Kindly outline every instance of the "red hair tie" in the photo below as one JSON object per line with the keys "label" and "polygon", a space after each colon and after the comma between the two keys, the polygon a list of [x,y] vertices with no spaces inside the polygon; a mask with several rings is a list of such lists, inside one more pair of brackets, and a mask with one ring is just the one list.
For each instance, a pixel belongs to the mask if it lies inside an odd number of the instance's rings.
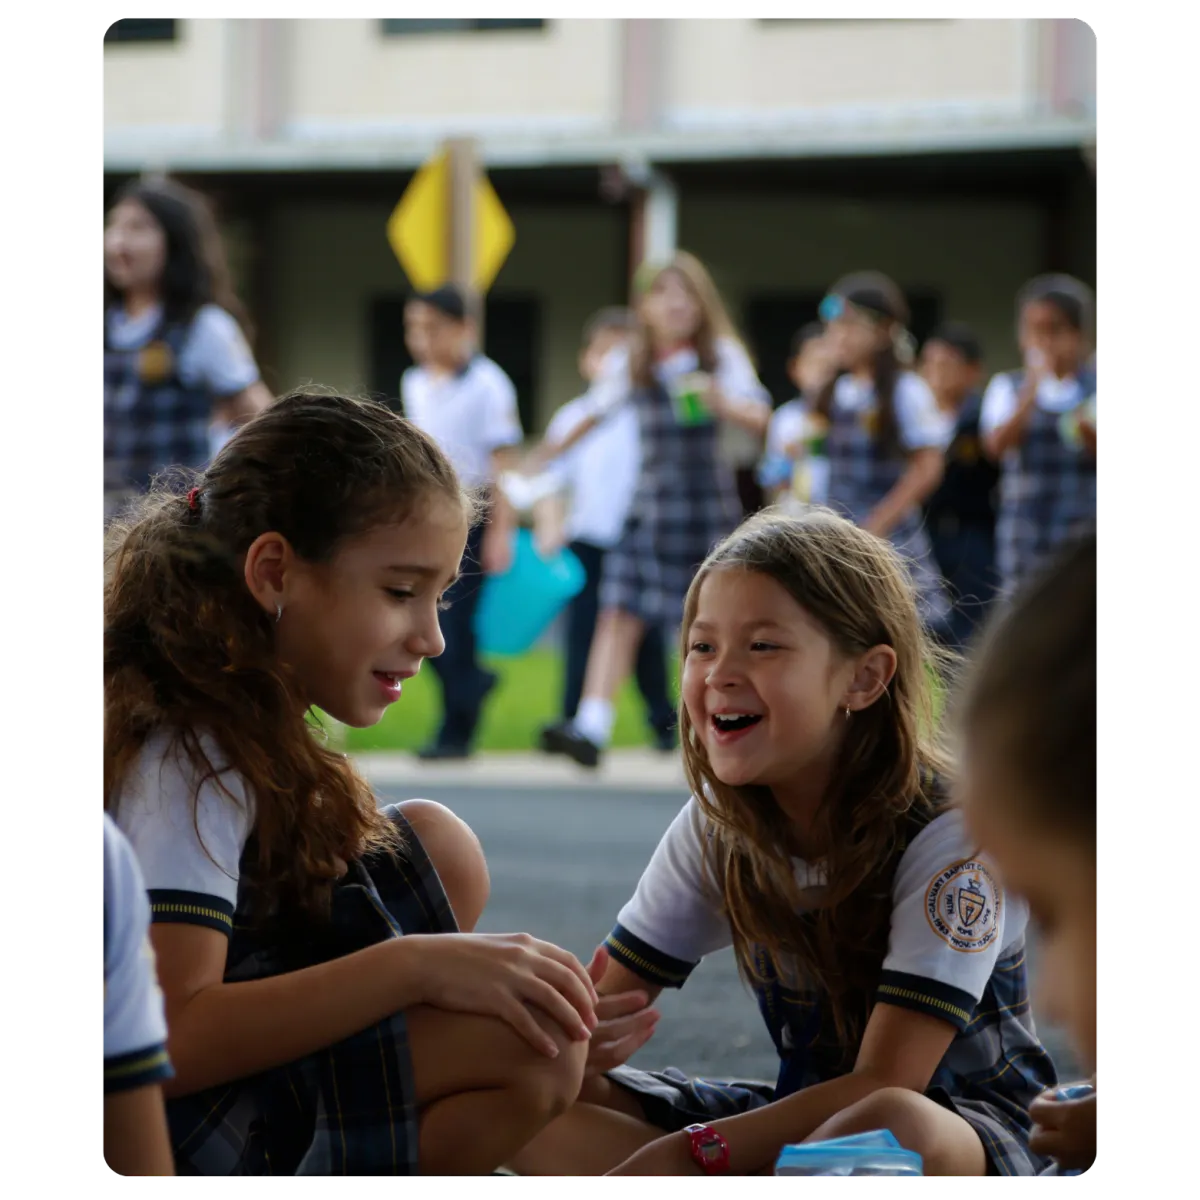
{"label": "red hair tie", "polygon": [[194,487],[187,493],[187,498],[188,506],[191,511],[197,511],[199,507],[199,503],[200,487]]}

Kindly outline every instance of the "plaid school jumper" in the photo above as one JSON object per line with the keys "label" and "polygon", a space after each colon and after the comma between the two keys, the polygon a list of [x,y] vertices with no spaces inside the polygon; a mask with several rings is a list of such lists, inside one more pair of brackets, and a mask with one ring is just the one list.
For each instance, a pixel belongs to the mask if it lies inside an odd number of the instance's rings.
{"label": "plaid school jumper", "polygon": [[[830,475],[828,494],[828,506],[860,525],[875,507],[894,487],[907,469],[906,457],[898,453],[886,457],[880,448],[874,432],[878,409],[873,400],[865,410],[856,412],[839,405],[832,405],[827,441]],[[889,540],[906,561],[917,595],[918,610],[926,625],[933,627],[943,624],[949,617],[951,606],[919,507],[913,506],[889,533]]]}
{"label": "plaid school jumper", "polygon": [[[1035,405],[1022,441],[1002,463],[999,510],[996,527],[996,560],[1003,595],[1009,598],[1022,583],[1054,557],[1061,547],[1094,528],[1097,498],[1096,458],[1081,447],[1072,447],[1059,433],[1064,413],[1049,413]],[[1089,369],[1079,375],[1082,403],[1096,392],[1095,372]],[[1024,372],[1010,373],[1013,386],[1019,394]]]}
{"label": "plaid school jumper", "polygon": [[642,453],[641,471],[622,537],[605,558],[600,591],[601,607],[625,609],[651,624],[672,628],[681,622],[685,595],[697,570],[714,545],[737,527],[743,515],[733,470],[718,458],[718,423],[684,426],[676,422],[667,389],[656,382],[653,386],[635,389],[630,398],[638,413]]}
{"label": "plaid school jumper", "polygon": [[[399,1012],[335,1045],[284,1066],[166,1103],[177,1173],[193,1175],[418,1174],[418,1117],[405,1016]],[[405,934],[453,932],[457,927],[440,881],[418,838],[396,806],[385,810],[403,832],[406,846],[395,861],[387,856],[355,861],[334,888],[329,929],[254,930],[245,923],[246,899],[240,886],[224,982],[235,983],[295,971]],[[213,913],[214,926],[228,931],[228,914]],[[171,903],[156,892],[155,903]],[[242,859],[253,853],[252,839]]]}
{"label": "plaid school jumper", "polygon": [[171,466],[201,468],[209,458],[209,427],[212,409],[211,397],[205,388],[185,386],[178,373],[179,360],[191,327],[163,320],[144,346],[126,350],[114,347],[105,331],[104,446],[104,488],[106,496],[119,497],[146,491],[154,475]]}
{"label": "plaid school jumper", "polygon": [[[987,1155],[989,1175],[1035,1175],[1048,1163],[1030,1151],[1028,1105],[1041,1091],[1057,1085],[1055,1069],[1036,1034],[1030,1008],[1023,939],[996,966],[974,1011],[961,1007],[961,993],[933,980],[881,971],[874,1000],[926,1013],[953,1024],[956,1034],[924,1094],[964,1119],[979,1136]],[[758,947],[754,957],[763,981],[752,984],[756,1000],[781,1062],[776,1084],[691,1078],[675,1067],[655,1072],[624,1066],[607,1073],[610,1079],[634,1093],[650,1123],[668,1132],[746,1112],[852,1071],[854,1055],[845,1053],[824,1017],[821,994],[816,989],[785,986],[768,951]],[[605,943],[608,954],[649,983],[679,989],[695,966],[663,954],[618,924]],[[912,841],[924,820],[911,822],[906,841]],[[904,850],[903,845],[893,858],[893,870]]]}

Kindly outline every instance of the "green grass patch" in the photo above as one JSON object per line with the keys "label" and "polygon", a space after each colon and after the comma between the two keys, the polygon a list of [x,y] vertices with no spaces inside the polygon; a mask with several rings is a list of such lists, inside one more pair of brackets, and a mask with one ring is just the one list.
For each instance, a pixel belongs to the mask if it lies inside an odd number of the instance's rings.
{"label": "green grass patch", "polygon": [[[487,699],[475,746],[481,751],[521,751],[533,749],[540,727],[559,718],[563,680],[562,656],[549,650],[536,650],[515,658],[485,658],[486,665],[498,674],[500,680]],[[441,715],[440,683],[428,663],[415,678],[404,683],[402,698],[389,708],[380,724],[367,729],[346,729],[345,748],[349,752],[414,751],[429,742],[435,736]],[[632,680],[619,693],[612,746],[644,746],[651,741],[644,703]],[[668,667],[668,680],[678,681],[678,667],[674,655]]]}

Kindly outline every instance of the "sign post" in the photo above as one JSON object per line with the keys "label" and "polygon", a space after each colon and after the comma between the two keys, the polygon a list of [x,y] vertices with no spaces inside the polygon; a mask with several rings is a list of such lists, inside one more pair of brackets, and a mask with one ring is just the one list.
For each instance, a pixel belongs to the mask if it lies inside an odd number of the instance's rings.
{"label": "sign post", "polygon": [[[389,218],[386,228],[388,242],[414,288],[427,292],[450,282],[460,287],[468,297],[482,297],[491,286],[516,240],[512,222],[480,166],[477,144],[473,139],[452,139],[418,170]],[[482,343],[482,303],[476,313]]]}

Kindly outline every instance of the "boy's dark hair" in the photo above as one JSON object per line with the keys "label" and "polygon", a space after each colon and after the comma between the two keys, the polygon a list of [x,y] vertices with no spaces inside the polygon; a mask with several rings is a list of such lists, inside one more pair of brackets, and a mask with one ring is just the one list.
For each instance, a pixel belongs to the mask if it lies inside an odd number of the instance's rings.
{"label": "boy's dark hair", "polygon": [[971,328],[963,322],[946,322],[936,328],[926,340],[926,344],[936,341],[948,346],[960,355],[967,364],[972,366],[979,365],[983,358],[981,343]]}
{"label": "boy's dark hair", "polygon": [[789,361],[793,361],[800,356],[806,344],[822,336],[824,332],[824,325],[817,321],[808,323],[802,327],[792,336],[789,346]]}
{"label": "boy's dark hair", "polygon": [[636,315],[630,308],[621,306],[608,306],[597,311],[586,322],[583,329],[581,347],[585,352],[599,334],[609,332],[631,333],[636,327]]}
{"label": "boy's dark hair", "polygon": [[391,824],[381,813],[369,788],[345,757],[320,741],[301,714],[308,702],[291,670],[276,657],[273,614],[265,613],[246,587],[241,564],[252,542],[268,531],[284,536],[303,561],[327,564],[348,538],[386,523],[402,521],[438,496],[473,517],[474,509],[443,452],[427,435],[377,402],[303,391],[282,397],[242,428],[203,473],[182,472],[178,490],[160,479],[131,516],[110,530],[104,597],[104,808],[111,809],[149,736],[164,730],[199,782],[223,787],[218,769],[204,750],[201,734],[211,735],[231,768],[243,778],[254,810],[256,850],[243,874],[256,907],[323,911],[340,863],[395,841]]}
{"label": "boy's dark hair", "polygon": [[1047,274],[1035,278],[1026,283],[1018,292],[1016,305],[1018,322],[1025,308],[1032,303],[1049,303],[1057,309],[1072,328],[1090,338],[1094,330],[1094,297],[1090,288],[1080,280],[1066,274]]}
{"label": "boy's dark hair", "polygon": [[428,305],[444,315],[458,322],[464,322],[470,314],[467,300],[462,290],[454,285],[444,285],[431,291],[414,293],[411,299]]}
{"label": "boy's dark hair", "polygon": [[1096,659],[1097,621],[1097,542],[1093,533],[1067,549],[1050,568],[1031,582],[988,629],[963,701],[961,718],[970,737],[985,726],[988,738],[1000,738],[995,752],[1010,764],[1020,786],[1020,800],[1027,816],[1094,844],[1096,816],[1097,692]]}

